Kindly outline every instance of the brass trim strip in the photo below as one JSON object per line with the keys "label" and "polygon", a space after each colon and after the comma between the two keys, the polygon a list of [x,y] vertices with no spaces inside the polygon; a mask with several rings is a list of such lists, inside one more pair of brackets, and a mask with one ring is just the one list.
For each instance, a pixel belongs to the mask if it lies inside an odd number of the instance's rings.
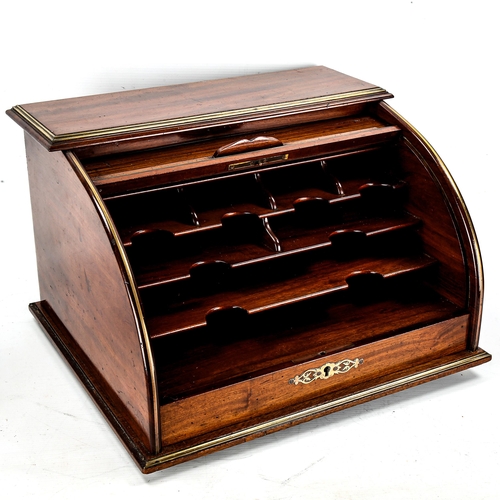
{"label": "brass trim strip", "polygon": [[389,391],[436,375],[474,363],[489,359],[490,355],[483,350],[477,353],[473,353],[469,356],[420,372],[373,387],[314,407],[303,410],[257,425],[185,449],[163,455],[146,461],[145,469],[159,466],[167,462],[183,458],[196,453],[204,451],[216,446],[247,437],[253,434],[268,431],[275,427],[319,414],[323,412]]}
{"label": "brass trim strip", "polygon": [[141,345],[144,349],[150,374],[153,404],[153,425],[155,436],[155,447],[157,453],[161,449],[160,436],[161,436],[157,382],[156,371],[148,333],[135,279],[124,247],[111,217],[97,189],[92,182],[88,174],[79,160],[73,152],[67,152],[66,154],[71,163],[78,171],[90,192],[101,216],[101,220],[106,224],[107,229],[111,235],[119,252],[126,276],[127,291],[130,299],[134,306],[133,310],[138,330],[142,332],[142,338],[139,339]]}
{"label": "brass trim strip", "polygon": [[35,118],[21,106],[17,105],[12,108],[12,111],[19,115],[23,119],[34,129],[41,135],[45,138],[51,142],[54,142],[56,135],[45,126],[41,122]]}
{"label": "brass trim strip", "polygon": [[239,109],[221,112],[217,112],[136,124],[63,134],[55,134],[51,131],[20,105],[15,106],[11,109],[53,145],[68,141],[75,141],[92,138],[96,139],[128,133],[148,132],[163,128],[195,124],[209,120],[235,118],[248,114],[258,113],[266,111],[281,111],[307,105],[321,104],[343,100],[380,95],[388,96],[388,92],[378,86],[367,89],[323,96],[279,103]]}
{"label": "brass trim strip", "polygon": [[280,155],[254,160],[245,161],[231,164],[227,166],[228,171],[251,167],[253,168],[271,164],[278,162],[288,160],[289,154]]}

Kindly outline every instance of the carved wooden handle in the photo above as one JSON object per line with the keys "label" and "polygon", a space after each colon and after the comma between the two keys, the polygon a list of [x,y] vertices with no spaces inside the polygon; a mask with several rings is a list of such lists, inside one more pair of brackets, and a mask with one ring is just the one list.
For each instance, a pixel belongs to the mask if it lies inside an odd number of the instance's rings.
{"label": "carved wooden handle", "polygon": [[216,151],[213,156],[216,157],[226,156],[230,155],[275,147],[284,145],[281,141],[272,137],[259,136],[253,139],[243,139],[227,145],[223,146]]}

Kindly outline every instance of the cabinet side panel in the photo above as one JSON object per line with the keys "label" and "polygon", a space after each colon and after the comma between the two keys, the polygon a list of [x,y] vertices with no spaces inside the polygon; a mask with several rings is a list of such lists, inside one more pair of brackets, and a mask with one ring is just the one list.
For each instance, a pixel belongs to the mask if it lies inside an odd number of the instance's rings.
{"label": "cabinet side panel", "polygon": [[113,407],[121,409],[120,413],[128,422],[143,446],[150,450],[154,448],[154,433],[151,380],[148,365],[136,320],[136,315],[129,296],[128,285],[122,273],[114,248],[115,242],[108,233],[91,198],[73,167],[63,153],[50,153],[26,134],[26,144],[41,300],[47,302],[103,379],[99,385],[111,387],[110,393],[102,396],[111,400]]}
{"label": "cabinet side panel", "polygon": [[467,279],[463,252],[454,222],[451,214],[451,210],[430,172],[430,167],[418,153],[410,142],[405,138],[401,141],[400,154],[401,161],[405,168],[405,179],[409,187],[409,194],[407,206],[408,211],[415,215],[423,222],[420,232],[424,247],[424,251],[439,261],[439,279],[437,285],[438,292],[462,308],[467,307]]}
{"label": "cabinet side panel", "polygon": [[[474,228],[464,201],[450,173],[437,153],[421,134],[407,121],[384,102],[377,106],[377,115],[392,125],[398,125],[403,131],[406,155],[413,158],[412,164],[418,160],[439,190],[434,197],[419,195],[433,204],[436,198],[441,199],[440,204],[445,203],[448,215],[427,210],[429,225],[435,227],[434,232],[440,236],[433,245],[436,255],[441,254],[440,258],[447,275],[445,281],[447,290],[440,290],[458,305],[466,307],[470,315],[469,339],[468,348],[473,351],[477,349],[478,345],[483,303],[484,285],[482,262],[478,243]],[[452,245],[445,242],[451,237],[457,241]],[[446,243],[444,247],[439,248],[440,240]]]}

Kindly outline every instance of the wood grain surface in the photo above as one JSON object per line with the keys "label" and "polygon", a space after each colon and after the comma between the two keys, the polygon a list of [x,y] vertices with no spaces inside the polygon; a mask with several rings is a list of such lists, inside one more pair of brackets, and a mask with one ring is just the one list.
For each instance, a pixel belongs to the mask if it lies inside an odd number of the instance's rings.
{"label": "wood grain surface", "polygon": [[27,134],[26,141],[41,300],[46,301],[80,348],[90,360],[104,383],[110,388],[106,397],[111,398],[147,449],[155,449],[153,390],[150,370],[155,368],[149,366],[140,336],[136,311],[130,297],[125,277],[111,237],[98,213],[97,209],[74,168],[62,153],[49,153]]}
{"label": "wood grain surface", "polygon": [[[68,361],[144,472],[149,472],[328,413],[488,361],[491,356],[477,348],[483,297],[482,268],[478,245],[468,211],[447,169],[425,138],[381,100],[391,96],[382,89],[321,67],[300,70],[26,105],[7,111],[25,129],[41,296],[31,310]],[[328,370],[342,362],[349,370],[303,384],[307,370]]]}

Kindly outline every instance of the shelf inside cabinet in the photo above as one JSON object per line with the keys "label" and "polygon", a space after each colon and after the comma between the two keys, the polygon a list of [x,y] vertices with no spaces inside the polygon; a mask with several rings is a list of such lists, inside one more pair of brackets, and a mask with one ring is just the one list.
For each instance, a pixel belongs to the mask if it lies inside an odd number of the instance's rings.
{"label": "shelf inside cabinet", "polygon": [[[243,235],[221,229],[188,234],[165,240],[163,252],[152,262],[151,257],[152,251],[157,251],[158,241],[150,243],[154,250],[147,247],[140,253],[133,253],[134,247],[130,249],[131,260],[136,263],[136,276],[139,290],[165,285],[172,281],[189,280],[193,267],[217,262],[226,264],[220,267],[221,271],[228,273],[233,269],[276,259],[292,258],[300,253],[312,252],[331,247],[330,256],[340,257],[348,252],[354,255],[373,254],[380,253],[380,246],[385,245],[394,252],[399,247],[409,244],[408,240],[421,222],[410,214],[394,215],[383,218],[368,218],[360,221],[317,225],[306,224],[294,211],[279,217],[259,219],[253,234],[245,231]],[[348,240],[351,235],[357,236],[357,243]]]}
{"label": "shelf inside cabinet", "polygon": [[354,304],[344,297],[326,297],[318,301],[295,305],[280,311],[271,311],[253,319],[243,327],[233,329],[234,335],[216,338],[206,328],[187,335],[178,335],[159,338],[153,341],[159,369],[160,396],[163,404],[237,382],[316,359],[319,366],[325,357],[375,341],[458,316],[463,311],[426,288],[416,285],[414,281],[411,287],[394,287],[380,300]]}
{"label": "shelf inside cabinet", "polygon": [[187,293],[178,292],[175,298],[166,291],[165,296],[159,288],[148,294],[148,299],[152,313],[147,322],[151,338],[177,333],[205,326],[207,322],[207,315],[213,311],[236,307],[244,310],[249,314],[254,314],[278,307],[289,305],[327,295],[331,295],[348,289],[347,278],[356,272],[367,271],[378,274],[384,278],[391,278],[408,273],[426,270],[434,264],[434,260],[425,256],[394,258],[380,258],[376,260],[369,258],[359,259],[355,262],[345,262],[339,265],[336,260],[325,258],[312,262],[296,259],[294,263],[281,266],[267,266],[258,275],[253,268],[245,273],[246,285],[234,284],[233,279],[227,286],[214,287],[215,291],[209,294]]}

